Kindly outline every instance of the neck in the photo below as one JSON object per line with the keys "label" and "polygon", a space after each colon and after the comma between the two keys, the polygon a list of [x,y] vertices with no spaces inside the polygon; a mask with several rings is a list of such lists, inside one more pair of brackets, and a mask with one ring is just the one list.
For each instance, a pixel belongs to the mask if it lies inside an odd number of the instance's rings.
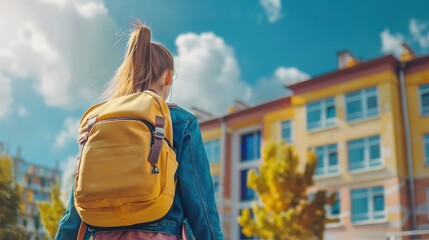
{"label": "neck", "polygon": [[162,98],[164,98],[162,93],[163,92],[154,88],[149,88],[146,90],[148,90],[156,94]]}

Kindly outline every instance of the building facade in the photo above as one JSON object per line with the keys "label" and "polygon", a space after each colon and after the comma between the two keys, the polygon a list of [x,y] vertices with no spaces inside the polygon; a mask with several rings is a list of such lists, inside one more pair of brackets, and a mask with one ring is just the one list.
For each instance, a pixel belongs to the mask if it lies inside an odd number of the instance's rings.
{"label": "building facade", "polygon": [[429,229],[429,80],[429,61],[425,58],[421,58],[409,63],[405,71],[405,90],[407,98],[408,115],[410,123],[409,125],[410,131],[410,146],[412,150],[409,157],[413,162],[413,169],[416,199],[416,206],[417,218],[416,222],[419,229]]}
{"label": "building facade", "polygon": [[283,140],[294,146],[302,160],[309,149],[314,149],[319,159],[315,175],[315,185],[308,194],[322,188],[337,193],[337,203],[327,208],[327,215],[340,219],[338,223],[327,225],[325,239],[384,239],[387,232],[398,232],[413,229],[429,229],[429,57],[414,57],[411,52],[404,51],[401,61],[390,55],[364,62],[358,62],[348,51],[339,54],[339,70],[287,87],[293,91],[292,95],[256,106],[242,109],[237,109],[224,116],[200,121],[203,136],[211,164],[219,211],[221,215],[223,230],[227,239],[244,239],[236,220],[241,210],[250,206],[251,202],[256,199],[255,193],[246,187],[247,171],[260,165],[261,148],[268,139]]}
{"label": "building facade", "polygon": [[18,222],[26,228],[27,240],[40,240],[47,239],[47,233],[44,229],[40,216],[37,205],[40,202],[50,202],[51,188],[57,180],[59,183],[61,178],[61,173],[58,169],[54,169],[41,166],[26,162],[20,157],[19,150],[17,156],[13,158],[14,162],[14,173],[16,181],[21,187],[22,191],[22,204],[21,211],[18,218]]}

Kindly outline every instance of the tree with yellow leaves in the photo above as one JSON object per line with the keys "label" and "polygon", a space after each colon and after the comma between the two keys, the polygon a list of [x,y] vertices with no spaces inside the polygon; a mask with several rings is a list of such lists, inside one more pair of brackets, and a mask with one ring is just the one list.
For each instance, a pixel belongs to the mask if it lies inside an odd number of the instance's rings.
{"label": "tree with yellow leaves", "polygon": [[283,142],[277,143],[269,141],[263,151],[262,158],[262,163],[259,169],[259,173],[253,170],[249,170],[248,177],[247,186],[256,191],[259,197],[259,201],[253,203],[251,209],[244,209],[238,219],[239,224],[241,225],[243,234],[249,237],[258,237],[262,239],[289,240],[316,239],[323,239],[323,235],[325,228],[325,223],[338,221],[335,219],[330,219],[326,217],[325,208],[326,203],[332,205],[335,201],[336,196],[334,193],[329,195],[324,191],[317,191],[313,200],[309,200],[307,194],[307,189],[314,184],[313,179],[317,162],[317,156],[312,152],[308,153],[304,171],[298,173],[299,162],[299,158],[292,147]]}
{"label": "tree with yellow leaves", "polygon": [[46,202],[38,203],[38,207],[43,225],[49,236],[51,240],[54,238],[57,230],[58,224],[66,209],[60,198],[60,186],[57,181],[51,188],[51,203]]}
{"label": "tree with yellow leaves", "polygon": [[6,155],[0,155],[0,239],[5,240],[25,239],[25,231],[22,227],[18,225],[18,215],[21,201],[20,194],[20,190],[19,186],[15,182],[12,173],[12,166],[13,162],[11,158]]}

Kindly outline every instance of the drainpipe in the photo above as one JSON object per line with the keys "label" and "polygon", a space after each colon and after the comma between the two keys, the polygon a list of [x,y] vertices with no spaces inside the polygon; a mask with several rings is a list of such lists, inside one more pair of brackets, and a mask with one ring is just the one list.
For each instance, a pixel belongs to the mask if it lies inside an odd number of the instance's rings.
{"label": "drainpipe", "polygon": [[408,175],[409,189],[411,210],[412,226],[412,230],[417,229],[417,216],[416,199],[414,179],[413,162],[411,144],[411,138],[408,110],[406,90],[404,75],[405,63],[401,62],[399,74],[400,85],[401,95],[401,100],[403,109],[402,114],[403,112],[403,118],[405,130],[406,140],[407,166],[408,164]]}
{"label": "drainpipe", "polygon": [[221,129],[220,150],[220,157],[221,155],[220,164],[221,169],[220,176],[220,180],[219,185],[220,183],[219,191],[221,195],[219,199],[219,208],[222,212],[221,217],[220,215],[221,227],[222,229],[223,227],[225,215],[225,200],[224,202],[225,196],[225,190],[224,192],[225,186],[225,179],[224,181],[225,176],[225,172],[226,166],[225,168],[226,160],[226,145],[227,129],[226,124],[224,118],[220,118],[221,124]]}

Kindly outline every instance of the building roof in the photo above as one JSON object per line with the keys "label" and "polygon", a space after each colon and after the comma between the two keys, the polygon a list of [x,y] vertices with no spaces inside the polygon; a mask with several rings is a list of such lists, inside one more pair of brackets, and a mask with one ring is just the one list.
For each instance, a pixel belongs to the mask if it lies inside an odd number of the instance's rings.
{"label": "building roof", "polygon": [[396,58],[391,55],[386,56],[382,57],[371,60],[370,61],[362,62],[354,66],[334,71],[329,73],[314,77],[308,80],[298,83],[286,86],[288,88],[292,90],[296,94],[300,94],[311,91],[316,89],[333,85],[337,84],[338,82],[342,82],[355,79],[357,77],[373,73],[382,69],[386,69],[390,66],[393,71],[399,66],[400,66],[400,62]]}
{"label": "building roof", "polygon": [[278,108],[290,106],[291,101],[290,96],[285,96],[287,97],[282,97],[277,99],[260,104],[241,110],[236,111],[222,116],[206,120],[200,122],[201,127],[211,127],[220,126],[221,121],[228,121],[233,120],[238,118],[249,117],[256,115],[260,115],[263,116],[265,112],[269,112],[276,108]]}
{"label": "building roof", "polygon": [[411,73],[424,70],[429,70],[429,55],[421,57],[419,57],[414,59],[410,61],[405,64],[405,72],[409,74],[410,73]]}

